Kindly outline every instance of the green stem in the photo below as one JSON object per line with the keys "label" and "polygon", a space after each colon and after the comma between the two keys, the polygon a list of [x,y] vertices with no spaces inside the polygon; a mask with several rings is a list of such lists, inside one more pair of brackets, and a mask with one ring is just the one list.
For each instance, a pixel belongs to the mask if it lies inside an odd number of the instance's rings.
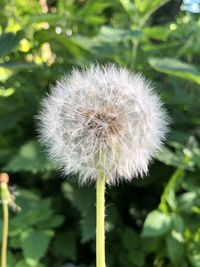
{"label": "green stem", "polygon": [[98,176],[96,187],[96,267],[103,267],[107,266],[105,264],[105,176],[103,175],[99,177]]}
{"label": "green stem", "polygon": [[[183,170],[178,168],[174,173],[170,179],[168,183],[165,187],[164,191],[161,197],[161,202],[160,200],[159,208],[162,212],[167,213],[169,212],[169,205],[170,203],[168,203],[170,199],[175,199],[175,192],[177,184],[179,180],[183,175],[184,171]],[[172,205],[170,206],[173,206],[173,204],[171,202]]]}
{"label": "green stem", "polygon": [[132,46],[133,44],[132,48],[132,52],[130,66],[131,70],[134,70],[135,64],[136,66],[136,61],[137,53],[139,45],[139,41],[137,40],[133,41],[132,42]]}
{"label": "green stem", "polygon": [[[6,200],[4,200],[2,204],[3,208],[3,226],[2,241],[1,258],[1,267],[6,267],[7,252],[7,248],[8,232],[9,219],[8,204]],[[1,189],[3,190],[6,185],[7,188],[7,184],[1,183]]]}

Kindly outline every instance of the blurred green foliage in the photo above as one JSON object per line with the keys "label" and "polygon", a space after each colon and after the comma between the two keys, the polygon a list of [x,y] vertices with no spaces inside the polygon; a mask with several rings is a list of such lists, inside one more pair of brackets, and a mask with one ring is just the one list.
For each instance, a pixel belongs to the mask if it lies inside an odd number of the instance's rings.
{"label": "blurred green foliage", "polygon": [[200,128],[200,71],[199,67],[200,57],[200,15],[188,13],[183,10],[182,1],[154,0],[95,0],[48,0],[0,0],[0,8],[0,157],[1,171],[8,172],[11,177],[11,184],[15,186],[18,193],[17,200],[22,209],[18,214],[11,213],[9,240],[8,267],[94,267],[95,257],[95,190],[93,186],[80,188],[74,181],[63,178],[56,170],[56,166],[48,160],[43,148],[37,143],[35,117],[38,111],[41,99],[48,91],[49,86],[74,66],[81,66],[97,61],[104,63],[111,61],[137,72],[141,72],[152,81],[165,102],[171,118],[171,130],[165,147],[151,167],[147,178],[135,180],[129,184],[123,184],[116,188],[107,188],[107,267],[200,267],[200,150],[199,146]]}

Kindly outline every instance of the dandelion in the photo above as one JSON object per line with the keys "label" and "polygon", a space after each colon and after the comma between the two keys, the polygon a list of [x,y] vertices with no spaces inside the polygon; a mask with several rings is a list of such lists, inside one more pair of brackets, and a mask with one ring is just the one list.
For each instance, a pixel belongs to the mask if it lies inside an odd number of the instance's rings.
{"label": "dandelion", "polygon": [[[167,128],[167,124],[166,113],[162,107],[162,103],[149,82],[144,79],[141,74],[133,74],[123,68],[119,68],[114,65],[108,65],[103,67],[98,65],[92,65],[82,71],[75,69],[68,75],[56,83],[48,96],[44,99],[39,118],[40,124],[39,131],[42,142],[47,145],[50,156],[58,162],[60,167],[65,175],[76,174],[81,184],[89,182],[95,181],[97,185],[97,253],[101,254],[100,250],[104,250],[102,237],[104,230],[104,196],[105,184],[114,185],[121,181],[125,180],[129,181],[135,177],[142,176],[148,172],[148,166],[153,157],[160,150]],[[103,255],[100,261],[97,260],[97,267],[105,267],[105,260]],[[98,243],[98,238],[102,241]],[[99,232],[101,237],[98,237]]]}
{"label": "dandelion", "polygon": [[66,175],[73,174],[78,174],[80,183],[86,183],[97,179],[100,170],[104,172],[106,176],[106,182],[111,185],[124,179],[129,180],[140,175],[146,174],[148,170],[148,165],[151,159],[160,148],[166,132],[166,114],[158,97],[148,82],[139,74],[131,74],[125,69],[121,69],[112,65],[103,67],[93,65],[82,72],[75,70],[68,76],[66,76],[53,87],[51,92],[43,102],[43,107],[39,118],[40,122],[40,135],[43,142],[48,146],[50,156],[57,160],[63,171]]}

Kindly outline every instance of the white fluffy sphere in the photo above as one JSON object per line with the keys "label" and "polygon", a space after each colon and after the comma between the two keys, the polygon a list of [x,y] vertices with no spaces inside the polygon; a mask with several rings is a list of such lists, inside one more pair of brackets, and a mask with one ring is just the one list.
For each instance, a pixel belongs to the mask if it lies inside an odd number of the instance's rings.
{"label": "white fluffy sphere", "polygon": [[78,174],[79,180],[82,183],[93,181],[102,173],[106,176],[106,183],[113,184],[124,179],[129,180],[133,178],[147,173],[149,163],[155,153],[159,151],[167,129],[167,119],[166,114],[158,97],[155,93],[150,84],[139,74],[132,74],[128,70],[111,65],[104,66],[93,65],[81,71],[76,69],[55,84],[48,96],[44,99],[41,112],[39,116],[39,131],[42,142],[47,145],[50,156],[57,160],[65,175],[74,174]]}

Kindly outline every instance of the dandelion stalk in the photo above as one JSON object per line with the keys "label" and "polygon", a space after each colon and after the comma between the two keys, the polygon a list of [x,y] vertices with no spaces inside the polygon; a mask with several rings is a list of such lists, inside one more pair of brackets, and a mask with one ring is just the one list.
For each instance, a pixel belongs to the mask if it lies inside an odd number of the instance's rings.
{"label": "dandelion stalk", "polygon": [[97,178],[96,191],[96,267],[105,267],[105,176],[103,175]]}
{"label": "dandelion stalk", "polygon": [[9,194],[8,186],[7,184],[9,179],[7,174],[3,173],[1,174],[0,175],[0,185],[1,195],[1,199],[3,210],[3,224],[2,239],[1,258],[1,267],[6,267],[7,257],[7,246],[8,236],[9,218],[8,204]]}
{"label": "dandelion stalk", "polygon": [[8,205],[7,203],[3,203],[3,225],[2,242],[1,259],[1,267],[6,267],[7,253],[7,248],[8,232],[9,218]]}

